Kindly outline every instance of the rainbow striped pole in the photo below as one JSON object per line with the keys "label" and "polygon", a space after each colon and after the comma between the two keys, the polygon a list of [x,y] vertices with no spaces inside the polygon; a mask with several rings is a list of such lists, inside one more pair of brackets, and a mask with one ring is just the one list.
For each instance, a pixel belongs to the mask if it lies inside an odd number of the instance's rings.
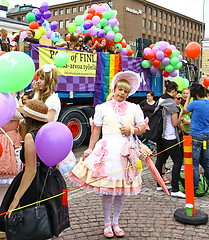
{"label": "rainbow striped pole", "polygon": [[193,210],[192,214],[194,215],[196,214],[194,202],[194,182],[193,171],[192,152],[192,137],[189,135],[185,135],[183,136],[184,158],[184,165],[185,183],[186,200],[186,204],[193,204]]}

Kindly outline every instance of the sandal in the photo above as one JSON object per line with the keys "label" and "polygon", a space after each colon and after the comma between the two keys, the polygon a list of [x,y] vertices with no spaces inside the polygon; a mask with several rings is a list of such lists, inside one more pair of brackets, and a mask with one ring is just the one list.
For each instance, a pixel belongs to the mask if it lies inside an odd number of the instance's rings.
{"label": "sandal", "polygon": [[[113,231],[115,235],[115,236],[119,237],[123,237],[125,233],[124,232],[119,226],[118,224],[113,224],[112,227]],[[115,230],[116,226],[118,229]]]}
{"label": "sandal", "polygon": [[108,224],[104,226],[104,236],[107,238],[113,238],[114,236],[114,232],[113,234],[112,228],[110,229],[112,230],[106,229],[112,226],[110,225],[112,224]]}

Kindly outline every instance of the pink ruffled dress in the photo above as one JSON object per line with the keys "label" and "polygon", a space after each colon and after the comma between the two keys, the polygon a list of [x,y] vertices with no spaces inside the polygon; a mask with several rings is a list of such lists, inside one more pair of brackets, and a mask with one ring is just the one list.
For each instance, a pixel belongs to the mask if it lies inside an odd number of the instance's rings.
{"label": "pink ruffled dress", "polygon": [[[84,161],[80,160],[70,174],[70,179],[79,185],[82,185],[86,183],[91,183],[86,185],[86,188],[90,189],[97,193],[115,195],[135,195],[139,193],[141,189],[142,180],[141,179],[141,174],[139,171],[131,184],[127,184],[125,177],[125,172],[120,170],[124,169],[122,157],[121,156],[122,148],[127,140],[127,137],[123,136],[120,131],[121,125],[126,126],[144,125],[144,116],[140,106],[126,101],[119,103],[114,100],[95,106],[94,125],[102,127],[102,138],[97,142],[93,151]],[[106,177],[98,181],[92,183],[91,182],[101,177]]]}
{"label": "pink ruffled dress", "polygon": [[11,120],[11,121],[2,127],[2,128],[11,139],[14,144],[13,146],[12,144],[6,135],[0,130],[0,142],[2,146],[3,150],[2,155],[0,158],[0,184],[10,184],[12,179],[17,175],[17,164],[15,154],[15,148],[19,148],[21,145],[21,137],[18,131],[19,121],[20,120]]}

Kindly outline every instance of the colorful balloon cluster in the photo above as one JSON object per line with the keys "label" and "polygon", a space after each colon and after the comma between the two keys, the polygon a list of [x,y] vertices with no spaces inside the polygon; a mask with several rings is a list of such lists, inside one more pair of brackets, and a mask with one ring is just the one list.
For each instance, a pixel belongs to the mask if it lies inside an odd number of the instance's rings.
{"label": "colorful balloon cluster", "polygon": [[117,48],[117,52],[122,55],[131,56],[133,55],[133,51],[129,45],[128,45],[120,32],[119,23],[116,17],[117,11],[111,9],[107,2],[102,4],[93,4],[85,11],[83,15],[77,15],[75,19],[74,23],[70,23],[68,27],[68,31],[72,34],[76,34],[93,37],[93,40],[98,40],[99,43],[104,38],[106,39],[108,48],[113,45]]}
{"label": "colorful balloon cluster", "polygon": [[[45,19],[49,19],[51,17],[51,13],[49,10],[49,6],[47,2],[43,2],[40,7],[40,9],[36,8],[32,10],[32,12],[27,13],[26,18],[26,19],[29,23],[29,28],[34,30],[35,32],[35,38],[39,39],[41,36],[45,36],[50,39],[51,38],[53,42],[59,42],[61,38],[61,36],[59,32],[54,32],[54,30],[56,30],[58,26],[58,22],[54,21],[50,23]],[[26,31],[23,31],[20,36],[21,41],[22,40],[27,36]]]}
{"label": "colorful balloon cluster", "polygon": [[152,44],[148,47],[144,49],[143,53],[143,57],[147,60],[143,60],[141,64],[143,68],[150,68],[150,73],[155,74],[159,71],[161,71],[163,76],[166,77],[175,77],[179,74],[177,70],[182,67],[182,62],[181,62],[183,58],[179,51],[178,51],[174,45],[170,45],[167,41],[161,41],[154,44]]}

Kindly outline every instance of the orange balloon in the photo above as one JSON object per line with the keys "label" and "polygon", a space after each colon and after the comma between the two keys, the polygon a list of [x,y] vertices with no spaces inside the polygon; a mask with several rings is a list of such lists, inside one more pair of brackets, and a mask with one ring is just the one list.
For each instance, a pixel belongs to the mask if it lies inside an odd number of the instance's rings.
{"label": "orange balloon", "polygon": [[203,83],[204,87],[208,88],[209,86],[209,77],[205,77],[203,80],[202,85]]}
{"label": "orange balloon", "polygon": [[38,29],[39,25],[36,21],[32,21],[31,23],[30,21],[29,28],[32,29]]}
{"label": "orange balloon", "polygon": [[187,56],[190,58],[194,59],[198,57],[200,55],[201,51],[201,47],[199,43],[195,42],[190,42],[186,47],[185,51]]}

